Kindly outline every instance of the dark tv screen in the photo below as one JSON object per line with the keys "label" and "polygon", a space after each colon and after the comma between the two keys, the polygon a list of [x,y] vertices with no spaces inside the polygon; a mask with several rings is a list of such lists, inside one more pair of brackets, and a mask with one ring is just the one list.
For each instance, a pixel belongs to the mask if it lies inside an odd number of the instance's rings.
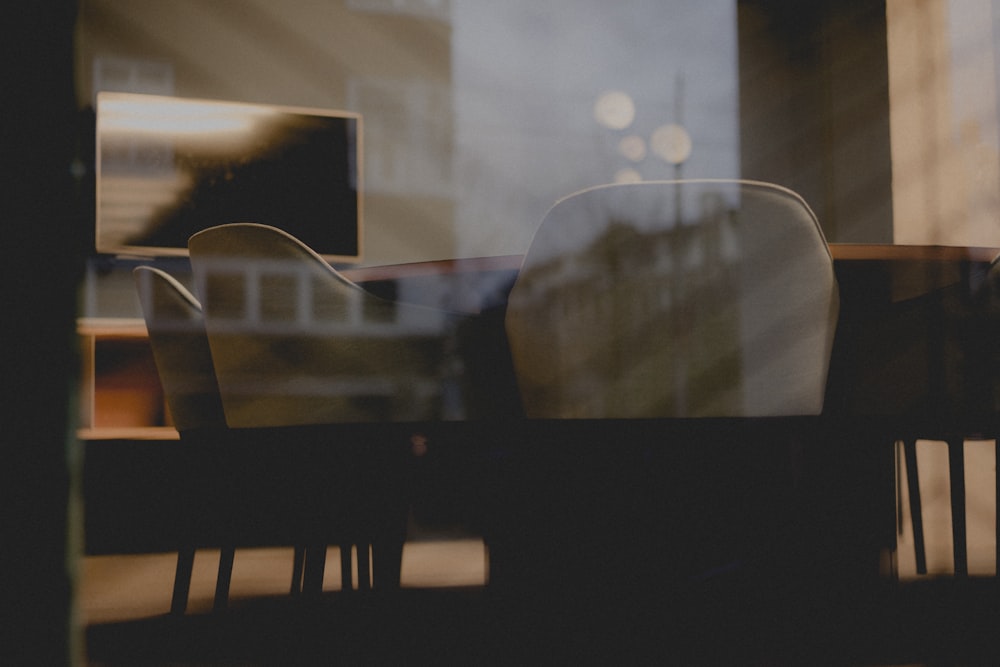
{"label": "dark tv screen", "polygon": [[96,105],[96,250],[101,253],[144,256],[187,255],[187,238],[204,228],[232,222],[256,222],[276,226],[295,236],[331,261],[357,262],[362,256],[361,116],[349,112],[135,94],[101,92]]}

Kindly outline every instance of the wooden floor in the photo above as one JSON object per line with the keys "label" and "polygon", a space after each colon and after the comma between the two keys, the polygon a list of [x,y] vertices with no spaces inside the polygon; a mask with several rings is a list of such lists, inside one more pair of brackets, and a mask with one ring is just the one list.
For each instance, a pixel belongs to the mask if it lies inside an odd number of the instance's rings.
{"label": "wooden floor", "polygon": [[[293,556],[290,548],[242,549],[236,551],[229,606],[225,611],[212,612],[218,552],[209,550],[197,552],[187,613],[182,616],[169,614],[176,554],[85,557],[81,566],[78,608],[84,630],[81,651],[88,667],[130,667],[134,666],[370,664],[374,655],[378,664],[398,664],[402,656],[423,658],[462,648],[462,656],[482,643],[469,635],[481,630],[488,557],[482,540],[473,538],[409,541],[404,548],[400,590],[383,595],[375,591],[341,591],[339,549],[329,548],[323,595],[317,599],[289,596]],[[469,664],[465,659],[454,663],[447,659],[437,664]]]}
{"label": "wooden floor", "polygon": [[[83,560],[79,601],[81,619],[87,626],[151,618],[167,613],[170,608],[176,554],[137,555],[88,557]],[[404,549],[401,583],[404,588],[449,588],[482,587],[486,582],[486,550],[480,539],[450,539],[409,542]],[[288,548],[238,549],[234,562],[230,599],[233,606],[238,607],[243,601],[289,595],[292,570],[292,549]],[[197,552],[187,612],[191,614],[207,614],[212,609],[219,551],[206,550]],[[340,559],[338,547],[328,549],[324,593],[340,592]],[[357,571],[353,583],[357,587]]]}

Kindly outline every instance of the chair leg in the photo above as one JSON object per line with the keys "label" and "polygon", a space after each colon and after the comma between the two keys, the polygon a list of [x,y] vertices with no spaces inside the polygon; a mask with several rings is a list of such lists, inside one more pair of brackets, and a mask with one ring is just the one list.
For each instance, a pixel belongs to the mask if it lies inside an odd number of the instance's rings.
{"label": "chair leg", "polygon": [[369,543],[359,543],[357,546],[357,562],[359,590],[366,591],[371,589]]}
{"label": "chair leg", "polygon": [[372,544],[372,587],[377,590],[394,590],[400,588],[400,581],[403,543],[393,540]]}
{"label": "chair leg", "polygon": [[951,491],[951,506],[953,533],[953,543],[954,565],[956,575],[963,576],[967,574],[966,516],[965,507],[964,440],[959,437],[948,439],[949,464]]}
{"label": "chair leg", "polygon": [[228,605],[235,551],[234,547],[223,547],[220,551],[220,557],[213,610],[218,611],[226,609]]}
{"label": "chair leg", "polygon": [[903,508],[903,494],[902,489],[905,472],[903,462],[903,440],[893,440],[894,454],[894,462],[895,468],[894,479],[897,482],[895,486],[896,494],[896,524],[897,538],[903,534],[904,530],[903,526],[905,518]]}
{"label": "chair leg", "polygon": [[322,592],[325,571],[326,545],[321,546],[310,546],[306,548],[305,555],[303,593],[312,596],[319,596]]}
{"label": "chair leg", "polygon": [[341,569],[341,591],[347,591],[353,590],[352,573],[352,545],[348,543],[339,545]]}
{"label": "chair leg", "polygon": [[927,573],[925,544],[922,521],[922,511],[916,452],[916,439],[905,439],[903,444],[911,520],[914,537],[914,547],[917,573],[922,575]]}
{"label": "chair leg", "polygon": [[303,584],[303,576],[305,560],[305,547],[300,545],[294,546],[292,579],[290,589],[290,594],[295,597],[302,592]]}
{"label": "chair leg", "polygon": [[186,548],[178,551],[178,558],[175,573],[175,578],[171,606],[171,613],[182,615],[185,613],[188,600],[193,569],[193,565],[195,554],[195,549],[191,548]]}
{"label": "chair leg", "polygon": [[995,483],[996,492],[995,533],[996,537],[995,548],[996,575],[1000,576],[1000,438],[995,438],[994,441],[995,454],[996,484]]}

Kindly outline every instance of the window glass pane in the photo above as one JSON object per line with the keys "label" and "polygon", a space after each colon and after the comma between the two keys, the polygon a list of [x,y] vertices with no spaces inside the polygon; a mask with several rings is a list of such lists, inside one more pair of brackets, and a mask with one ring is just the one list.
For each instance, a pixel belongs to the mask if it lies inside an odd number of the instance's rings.
{"label": "window glass pane", "polygon": [[523,254],[541,217],[556,200],[580,189],[617,180],[674,178],[679,176],[732,178],[739,175],[737,2],[692,3],[685,0],[564,0],[485,3],[474,0],[357,0],[323,3],[293,0],[276,5],[259,1],[163,4],[114,0],[82,0],[78,45],[81,104],[91,104],[97,90],[121,90],[354,111],[363,116],[364,264],[375,265],[459,257]]}

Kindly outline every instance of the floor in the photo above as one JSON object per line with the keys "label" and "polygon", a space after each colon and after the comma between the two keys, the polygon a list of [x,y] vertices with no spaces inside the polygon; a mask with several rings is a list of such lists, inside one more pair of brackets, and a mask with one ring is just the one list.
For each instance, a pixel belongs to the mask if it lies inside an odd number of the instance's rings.
{"label": "floor", "polygon": [[[292,549],[242,549],[236,553],[229,609],[219,614],[211,612],[218,552],[201,551],[197,554],[187,615],[180,617],[168,614],[176,555],[172,554],[88,557],[82,562],[78,605],[87,667],[357,664],[589,664],[601,650],[634,648],[629,664],[724,664],[779,665],[825,664],[858,667],[921,665],[1000,665],[1000,583],[995,576],[995,462],[992,443],[968,443],[966,448],[969,579],[953,578],[946,451],[941,443],[921,442],[918,447],[929,575],[916,576],[905,486],[901,488],[901,518],[897,552],[892,557],[884,591],[877,592],[865,609],[847,610],[837,627],[825,627],[808,641],[795,629],[772,628],[761,617],[742,636],[730,626],[718,628],[725,641],[714,641],[714,630],[689,642],[695,653],[671,656],[673,631],[690,632],[697,622],[682,618],[639,629],[614,624],[573,627],[572,603],[557,607],[566,618],[553,618],[546,603],[509,605],[486,586],[488,556],[482,540],[455,535],[409,541],[404,550],[401,591],[384,593],[339,590],[339,552],[330,548],[323,597],[310,602],[288,596]],[[746,659],[733,659],[733,637],[752,638],[763,628],[768,638],[766,650],[746,652]],[[628,638],[633,630],[656,637],[655,650],[643,654]],[[813,608],[822,609],[830,591],[817,593]],[[726,619],[736,622],[746,615],[738,610]]]}
{"label": "floor", "polygon": [[[405,544],[400,589],[385,596],[373,591],[341,591],[338,548],[329,548],[323,596],[312,600],[288,595],[292,566],[291,548],[237,549],[228,610],[212,612],[218,551],[197,552],[187,613],[181,617],[169,613],[176,554],[86,557],[80,574],[79,615],[85,629],[80,652],[86,656],[86,667],[216,665],[369,664],[375,654],[377,664],[397,664],[401,656],[438,656],[461,647],[467,657],[471,645],[469,632],[479,630],[486,573],[486,551],[480,539],[430,539]],[[445,658],[443,664],[460,664]]]}
{"label": "floor", "polygon": [[[79,600],[80,618],[87,626],[151,618],[167,613],[170,608],[176,554],[139,555],[89,557],[84,559]],[[486,550],[480,539],[450,539],[409,542],[404,549],[401,583],[405,589],[483,587],[486,582]],[[234,608],[249,600],[287,595],[290,587],[292,568],[292,549],[288,548],[238,549],[234,562],[230,598]],[[205,614],[212,610],[219,551],[206,550],[197,552],[187,610],[188,614]],[[324,593],[340,592],[340,559],[338,547],[328,549]],[[357,572],[353,584],[357,586]]]}

